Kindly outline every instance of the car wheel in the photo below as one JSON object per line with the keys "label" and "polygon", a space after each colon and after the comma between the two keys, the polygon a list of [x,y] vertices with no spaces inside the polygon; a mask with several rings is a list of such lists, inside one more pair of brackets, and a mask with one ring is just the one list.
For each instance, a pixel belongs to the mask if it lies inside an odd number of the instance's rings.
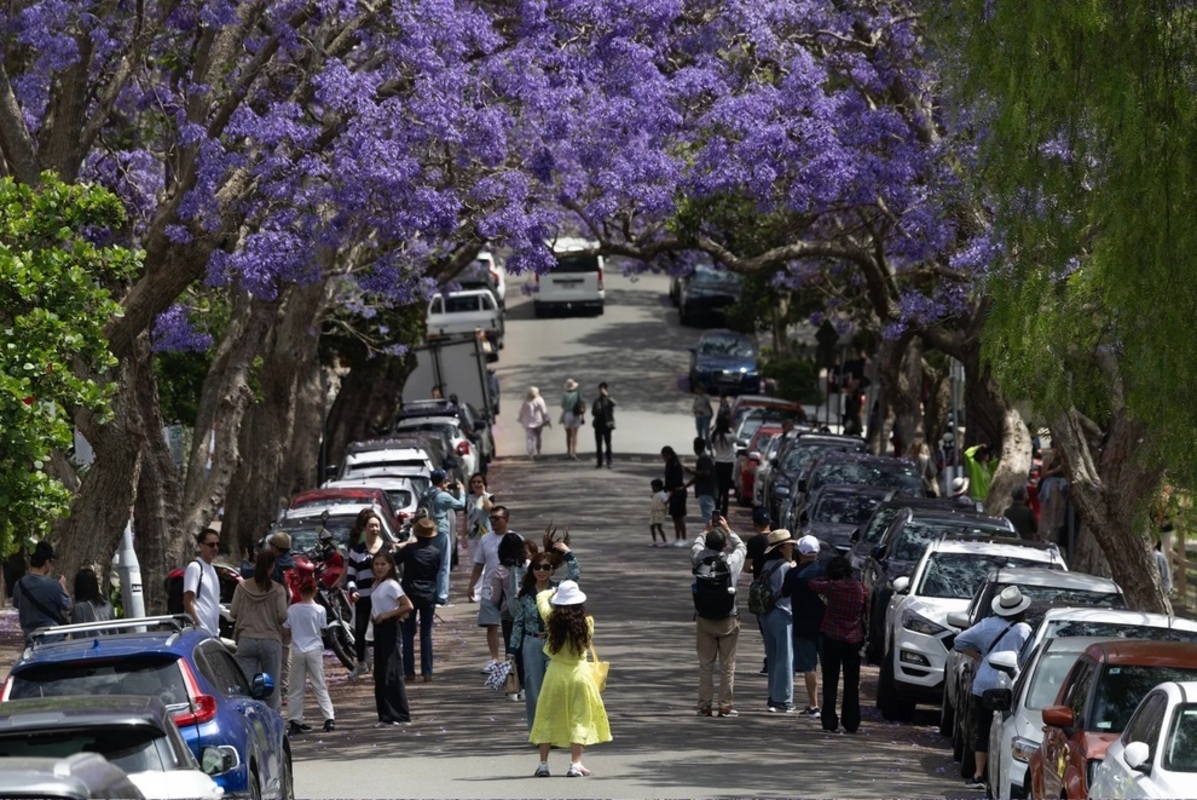
{"label": "car wheel", "polygon": [[868,632],[868,639],[865,654],[869,663],[879,665],[882,663],[883,642],[882,640],[883,636],[875,611],[869,615]]}
{"label": "car wheel", "polygon": [[893,665],[893,652],[887,654],[881,666],[877,694],[877,706],[885,720],[893,722],[910,722],[913,717],[916,704],[908,699],[899,695],[894,678]]}
{"label": "car wheel", "polygon": [[955,710],[952,704],[948,698],[947,692],[945,690],[941,711],[939,726],[939,732],[941,736],[948,737],[952,735],[955,724]]}
{"label": "car wheel", "polygon": [[537,318],[543,318],[547,315],[546,309],[542,306],[534,303],[534,316]]}
{"label": "car wheel", "polygon": [[251,800],[262,800],[262,791],[259,774],[256,766],[251,766],[250,770],[248,786],[248,793]]}
{"label": "car wheel", "polygon": [[280,800],[294,800],[295,796],[291,754],[289,749],[285,749],[282,764],[282,773],[280,776]]}

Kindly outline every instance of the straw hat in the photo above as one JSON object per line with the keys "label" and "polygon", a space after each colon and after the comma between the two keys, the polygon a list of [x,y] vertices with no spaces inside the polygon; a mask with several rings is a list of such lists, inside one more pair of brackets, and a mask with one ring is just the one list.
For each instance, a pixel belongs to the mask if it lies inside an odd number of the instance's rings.
{"label": "straw hat", "polygon": [[578,385],[576,381],[571,378],[565,381],[564,388],[567,391],[573,391],[577,389]]}
{"label": "straw hat", "polygon": [[951,491],[953,496],[965,495],[968,491],[971,483],[967,477],[957,477],[952,480],[951,485]]}
{"label": "straw hat", "polygon": [[269,537],[269,544],[280,549],[285,551],[290,549],[292,544],[291,537],[286,533],[281,531],[277,531]]}
{"label": "straw hat", "polygon": [[790,531],[785,529],[775,529],[767,535],[765,552],[768,553],[776,549],[786,543],[795,541]]}
{"label": "straw hat", "polygon": [[991,604],[994,614],[1003,617],[1010,617],[1022,613],[1031,605],[1031,598],[1024,596],[1017,586],[1007,586],[998,596],[993,599]]}
{"label": "straw hat", "polygon": [[414,535],[420,538],[432,538],[436,536],[438,532],[437,524],[429,517],[422,517],[413,524],[412,529]]}

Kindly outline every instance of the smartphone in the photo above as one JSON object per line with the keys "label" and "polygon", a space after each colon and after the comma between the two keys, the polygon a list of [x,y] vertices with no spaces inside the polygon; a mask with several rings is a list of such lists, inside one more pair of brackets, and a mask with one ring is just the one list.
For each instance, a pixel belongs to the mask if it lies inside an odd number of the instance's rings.
{"label": "smartphone", "polygon": [[710,520],[712,525],[716,525],[719,524],[720,516],[720,512],[717,510],[712,513],[711,520]]}

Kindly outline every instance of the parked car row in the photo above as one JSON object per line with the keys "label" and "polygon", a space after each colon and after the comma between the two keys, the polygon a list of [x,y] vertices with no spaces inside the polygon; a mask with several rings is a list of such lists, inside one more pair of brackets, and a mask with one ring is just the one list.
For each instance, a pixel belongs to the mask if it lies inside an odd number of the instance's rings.
{"label": "parked car row", "polygon": [[702,322],[723,323],[725,310],[741,298],[741,279],[739,274],[707,262],[699,262],[689,275],[672,277],[670,284],[669,296],[672,303],[679,311],[680,324],[687,326]]}

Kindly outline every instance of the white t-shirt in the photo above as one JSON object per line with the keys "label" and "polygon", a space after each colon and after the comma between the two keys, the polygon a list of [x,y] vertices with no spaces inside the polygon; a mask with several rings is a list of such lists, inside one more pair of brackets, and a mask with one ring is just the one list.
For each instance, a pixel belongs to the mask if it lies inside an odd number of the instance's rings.
{"label": "white t-shirt", "polygon": [[371,595],[372,611],[372,617],[376,618],[381,615],[398,609],[400,605],[399,599],[405,595],[399,583],[393,579],[388,579],[379,584],[375,584]]}
{"label": "white t-shirt", "polygon": [[491,578],[499,566],[499,546],[505,536],[492,532],[480,538],[474,557],[474,565],[483,565],[483,571],[480,577],[481,585],[481,598],[488,600],[492,599]]}
{"label": "white t-shirt", "polygon": [[[218,576],[213,566],[202,559],[196,557],[185,568],[183,587],[184,595],[188,592],[196,593],[194,604],[200,626],[215,636],[219,636],[220,607],[219,602],[220,589]],[[202,568],[202,584],[200,577]]]}
{"label": "white t-shirt", "polygon": [[301,601],[288,607],[286,626],[292,632],[292,647],[295,652],[305,653],[323,649],[322,631],[327,625],[327,613],[325,608],[313,602]]}
{"label": "white t-shirt", "polygon": [[730,435],[714,437],[712,440],[714,461],[718,463],[734,463],[736,459],[736,450],[734,436]]}

